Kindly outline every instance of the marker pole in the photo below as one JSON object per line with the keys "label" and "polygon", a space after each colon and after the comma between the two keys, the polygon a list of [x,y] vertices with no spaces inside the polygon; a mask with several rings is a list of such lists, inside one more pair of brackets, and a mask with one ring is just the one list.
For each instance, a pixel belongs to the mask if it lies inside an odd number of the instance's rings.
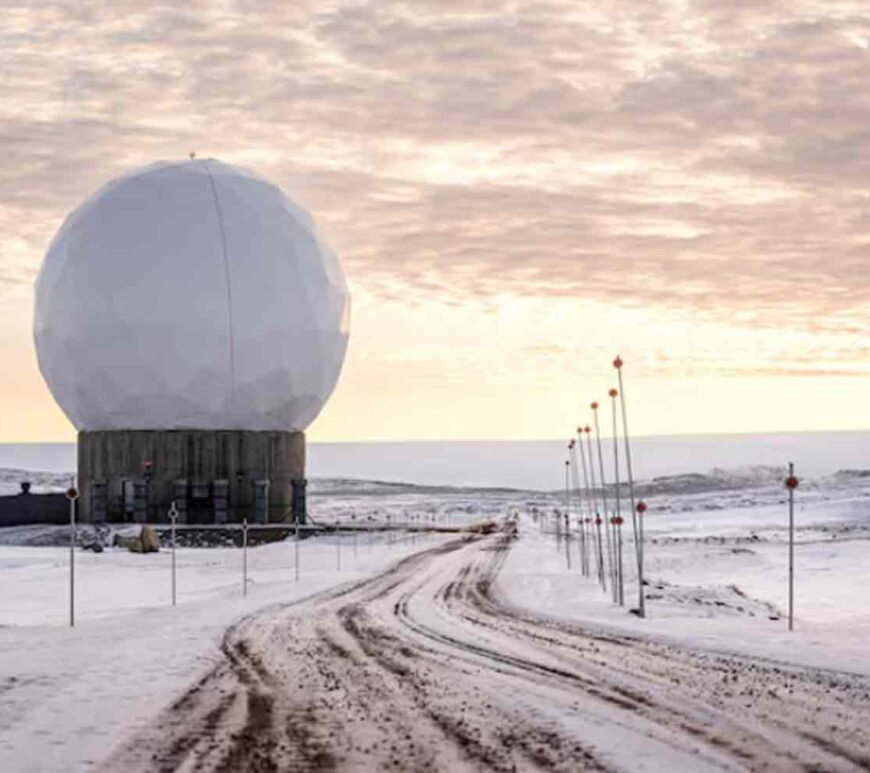
{"label": "marker pole", "polygon": [[69,605],[69,611],[70,627],[74,627],[75,621],[75,573],[74,568],[75,562],[74,558],[75,554],[76,534],[76,501],[79,495],[75,486],[71,484],[66,493],[70,508],[70,579],[69,588],[70,592]]}
{"label": "marker pole", "polygon": [[619,585],[619,606],[625,606],[624,590],[623,546],[622,529],[623,520],[622,516],[615,516],[615,531],[617,542],[617,554]]}
{"label": "marker pole", "polygon": [[798,480],[794,475],[794,464],[789,461],[789,474],[785,482],[789,495],[788,509],[789,513],[789,584],[788,592],[789,598],[788,624],[789,631],[793,631],[794,627],[794,492],[798,485]]}
{"label": "marker pole", "polygon": [[298,513],[294,515],[295,528],[294,551],[294,567],[295,579],[298,583],[300,576],[300,569],[299,530],[299,524]]}
{"label": "marker pole", "polygon": [[584,576],[588,576],[588,568],[586,558],[586,532],[584,524],[584,506],[582,489],[580,485],[576,451],[576,442],[573,438],[569,444],[569,448],[571,460],[572,483],[577,493],[578,507],[578,521],[579,535],[578,548],[580,555],[581,572]]}
{"label": "marker pole", "polygon": [[176,606],[176,525],[178,513],[176,502],[174,499],[170,505],[169,515],[171,526],[171,602],[173,607]]}
{"label": "marker pole", "polygon": [[[586,454],[584,449],[583,438],[584,429],[578,426],[577,431],[578,440],[577,443],[580,451],[586,492],[586,500],[588,509],[588,513],[585,522],[588,527],[587,532],[589,539],[586,549],[589,551],[594,551],[594,539],[591,526],[594,513],[594,503],[592,497],[589,481],[587,466]],[[591,576],[591,561],[587,553],[587,576]]]}
{"label": "marker pole", "polygon": [[618,543],[617,554],[618,596],[618,602],[620,606],[624,606],[624,587],[622,541],[622,528],[619,456],[616,399],[619,392],[615,389],[610,389],[608,394],[611,398],[612,414],[612,424],[615,494],[615,510],[616,514],[615,529]]}
{"label": "marker pole", "polygon": [[[632,512],[632,517],[638,572],[638,591],[639,595],[638,614],[641,618],[645,617],[645,607],[643,571],[643,525],[642,518],[635,502],[635,498],[628,426],[624,385],[622,375],[623,362],[618,355],[612,363],[618,374],[618,388],[621,406],[623,425],[623,432],[629,490]],[[644,504],[644,512],[646,508]]]}
{"label": "marker pole", "polygon": [[593,402],[590,407],[593,413],[600,475],[601,495],[603,506],[602,514],[605,529],[608,572],[610,578],[613,601],[617,602],[617,584],[615,578],[614,546],[611,538],[612,526],[608,510],[606,492],[606,479],[604,469],[598,411],[598,402]]}
{"label": "marker pole", "polygon": [[[601,515],[598,509],[598,498],[593,496],[595,515],[595,520],[597,543],[597,565],[599,581],[603,589],[606,593],[607,587],[605,572],[603,550],[601,534]],[[587,425],[583,428],[586,435],[591,483],[593,494],[596,486],[591,435],[591,427]]]}
{"label": "marker pole", "polygon": [[243,559],[243,596],[247,597],[247,555],[248,533],[248,525],[247,518],[244,518],[242,525],[242,537]]}
{"label": "marker pole", "polygon": [[566,554],[567,568],[571,570],[570,551],[569,518],[571,505],[570,486],[570,460],[565,460],[565,512],[564,516],[565,534]]}
{"label": "marker pole", "polygon": [[565,543],[566,561],[568,572],[572,569],[570,549],[570,522],[569,515],[567,512],[564,516],[565,528]]}

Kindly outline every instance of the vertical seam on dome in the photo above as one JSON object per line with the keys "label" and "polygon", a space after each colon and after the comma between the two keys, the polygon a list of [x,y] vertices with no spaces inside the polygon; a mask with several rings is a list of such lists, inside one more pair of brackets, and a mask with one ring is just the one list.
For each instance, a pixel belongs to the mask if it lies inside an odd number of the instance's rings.
{"label": "vertical seam on dome", "polygon": [[235,389],[235,368],[234,345],[233,312],[232,294],[230,276],[227,246],[223,218],[216,186],[210,169],[205,164],[213,196],[219,228],[224,269],[228,306],[228,344],[231,381],[231,403],[234,399]]}

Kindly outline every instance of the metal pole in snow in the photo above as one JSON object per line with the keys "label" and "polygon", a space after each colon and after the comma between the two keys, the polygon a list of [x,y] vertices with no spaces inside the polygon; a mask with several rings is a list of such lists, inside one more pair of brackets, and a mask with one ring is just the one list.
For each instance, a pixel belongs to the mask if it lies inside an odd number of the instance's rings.
{"label": "metal pole in snow", "polygon": [[176,606],[176,524],[178,512],[175,499],[173,500],[169,512],[169,516],[171,524],[171,600],[172,606]]}
{"label": "metal pole in snow", "polygon": [[339,536],[337,528],[335,533],[336,543],[336,557],[337,561],[336,568],[337,566],[337,571],[341,571],[341,558],[340,541]]}
{"label": "metal pole in snow", "polygon": [[639,510],[635,503],[635,499],[628,427],[624,385],[622,375],[623,362],[618,355],[612,363],[618,374],[618,387],[623,423],[623,432],[629,489],[632,512],[632,517],[638,572],[638,588],[639,598],[638,613],[639,617],[645,617],[645,602],[643,584],[643,526],[641,514],[643,511]]}
{"label": "metal pole in snow", "polygon": [[618,543],[617,552],[618,599],[619,606],[624,606],[624,587],[622,541],[622,527],[620,482],[616,399],[619,392],[615,389],[609,389],[612,407],[612,424],[615,494],[616,506],[615,534]]}
{"label": "metal pole in snow", "polygon": [[[595,521],[597,540],[597,564],[599,581],[605,593],[607,589],[601,533],[601,516],[598,510],[598,504],[597,497],[593,497],[595,514]],[[583,428],[586,435],[590,475],[592,489],[593,493],[596,485],[592,447],[591,434],[591,427],[587,425]]]}
{"label": "metal pole in snow", "polygon": [[[640,554],[639,571],[640,571],[638,579],[640,599],[640,603],[644,604],[644,581],[642,573],[643,565],[643,520],[647,507],[646,503],[642,501],[638,501],[636,508],[636,512],[638,524],[638,529],[640,536],[640,542],[639,546]],[[645,617],[645,609],[638,609],[638,616]]]}
{"label": "metal pole in snow", "polygon": [[[578,426],[577,430],[578,442],[578,446],[580,450],[586,493],[586,499],[588,510],[588,514],[584,520],[587,527],[587,533],[589,538],[589,542],[586,546],[586,551],[594,551],[594,539],[591,526],[594,513],[594,505],[590,488],[586,457],[583,441],[583,435],[584,429]],[[591,576],[591,561],[587,556],[587,576]]]}
{"label": "metal pole in snow", "polygon": [[69,586],[70,594],[69,605],[70,627],[74,627],[75,621],[75,582],[74,561],[76,537],[75,506],[79,495],[77,490],[72,483],[65,493],[70,505],[70,582]]}
{"label": "metal pole in snow", "polygon": [[606,479],[604,469],[598,412],[599,403],[595,401],[590,404],[593,413],[600,473],[601,495],[603,506],[603,515],[606,539],[607,561],[613,600],[617,602],[617,592],[615,576],[614,546],[611,537],[611,525],[608,513],[606,490]]}
{"label": "metal pole in snow", "polygon": [[295,555],[294,562],[295,580],[299,582],[300,574],[300,570],[299,561],[300,557],[299,544],[299,522],[298,513],[294,515],[295,529],[294,551]]}
{"label": "metal pole in snow", "polygon": [[572,568],[570,550],[570,535],[569,516],[566,512],[564,516],[565,526],[565,545],[567,569],[570,571]]}
{"label": "metal pole in snow", "polygon": [[566,554],[567,564],[569,571],[571,567],[570,562],[570,543],[568,535],[568,521],[570,510],[571,499],[570,498],[570,486],[569,482],[570,472],[570,461],[566,459],[564,468],[565,470],[565,512],[564,516],[565,524]]}
{"label": "metal pole in snow", "polygon": [[624,606],[624,586],[623,555],[622,528],[623,518],[620,516],[615,516],[613,520],[617,545],[617,562],[619,585],[619,593],[618,597],[619,605]]}
{"label": "metal pole in snow", "polygon": [[570,455],[571,465],[572,484],[577,493],[578,511],[578,521],[579,535],[578,548],[580,555],[581,572],[584,576],[588,576],[586,557],[586,536],[583,515],[584,517],[583,494],[579,479],[579,475],[577,467],[576,440],[572,439],[568,446]]}
{"label": "metal pole in snow", "polygon": [[785,482],[789,492],[789,602],[789,618],[788,627],[791,632],[794,626],[794,492],[798,485],[798,480],[794,475],[794,464],[789,461],[789,474]]}
{"label": "metal pole in snow", "polygon": [[244,518],[242,526],[243,568],[243,596],[247,596],[247,563],[248,523],[247,518]]}

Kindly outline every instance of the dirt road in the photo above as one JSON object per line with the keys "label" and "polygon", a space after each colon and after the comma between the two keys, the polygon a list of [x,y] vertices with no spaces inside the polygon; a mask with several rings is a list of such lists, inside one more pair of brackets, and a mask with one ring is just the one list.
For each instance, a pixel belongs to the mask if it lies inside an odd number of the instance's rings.
{"label": "dirt road", "polygon": [[409,557],[374,579],[316,596],[300,603],[263,610],[233,626],[223,639],[223,661],[164,712],[149,731],[115,753],[104,766],[108,770],[212,770],[217,771],[366,770],[562,770],[775,770],[829,771],[870,769],[870,683],[857,677],[761,660],[702,652],[540,619],[502,603],[491,588],[513,536],[509,531],[465,538]]}

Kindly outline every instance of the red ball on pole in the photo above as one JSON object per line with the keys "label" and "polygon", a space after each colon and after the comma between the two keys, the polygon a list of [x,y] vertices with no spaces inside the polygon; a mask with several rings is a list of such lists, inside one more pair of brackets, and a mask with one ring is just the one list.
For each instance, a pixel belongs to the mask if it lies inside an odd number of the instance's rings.
{"label": "red ball on pole", "polygon": [[793,475],[788,476],[785,481],[785,486],[790,489],[797,489],[799,482],[797,477]]}
{"label": "red ball on pole", "polygon": [[616,358],[613,362],[613,364],[614,368],[619,369],[623,366],[623,362],[619,356],[618,354]]}
{"label": "red ball on pole", "polygon": [[598,408],[599,407],[597,402],[592,402],[590,406],[592,410],[597,410]]}
{"label": "red ball on pole", "polygon": [[611,398],[614,398],[618,396],[618,392],[616,388],[611,388],[608,393]]}
{"label": "red ball on pole", "polygon": [[642,501],[641,501],[637,503],[636,509],[639,514],[643,514],[647,509],[647,505]]}

